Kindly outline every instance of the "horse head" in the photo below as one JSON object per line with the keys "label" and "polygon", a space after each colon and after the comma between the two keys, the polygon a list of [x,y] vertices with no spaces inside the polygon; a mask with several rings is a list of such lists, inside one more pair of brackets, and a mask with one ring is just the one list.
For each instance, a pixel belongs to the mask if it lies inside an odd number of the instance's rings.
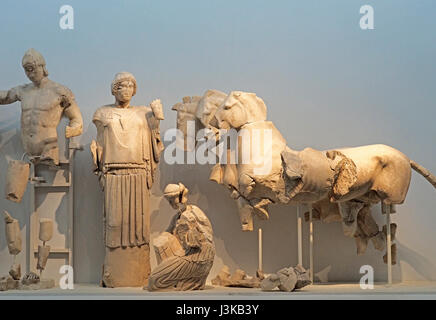
{"label": "horse head", "polygon": [[179,102],[172,107],[172,110],[177,111],[177,128],[183,136],[184,145],[183,149],[186,151],[191,151],[195,146],[195,142],[192,146],[188,141],[196,141],[196,136],[198,131],[205,128],[218,128],[218,124],[214,114],[227,96],[225,93],[217,90],[207,90],[205,94],[201,97],[197,96],[188,96],[183,98],[181,103]]}

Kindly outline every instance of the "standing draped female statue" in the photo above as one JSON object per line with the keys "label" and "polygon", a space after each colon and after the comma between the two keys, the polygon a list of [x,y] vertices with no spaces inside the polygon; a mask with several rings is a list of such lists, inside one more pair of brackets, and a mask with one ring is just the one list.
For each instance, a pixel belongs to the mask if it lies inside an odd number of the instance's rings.
{"label": "standing draped female statue", "polygon": [[136,92],[136,81],[133,75],[127,72],[117,73],[111,85],[112,93],[115,97],[115,104],[106,105],[99,108],[93,116],[93,122],[97,128],[97,141],[93,141],[91,145],[96,174],[104,191],[104,207],[105,243],[106,251],[102,279],[102,286],[109,287],[139,287],[146,285],[150,271],[150,209],[149,205],[150,197],[150,192],[163,146],[160,138],[159,123],[163,118],[161,100],[154,100],[149,107],[143,106],[131,106],[130,101]]}

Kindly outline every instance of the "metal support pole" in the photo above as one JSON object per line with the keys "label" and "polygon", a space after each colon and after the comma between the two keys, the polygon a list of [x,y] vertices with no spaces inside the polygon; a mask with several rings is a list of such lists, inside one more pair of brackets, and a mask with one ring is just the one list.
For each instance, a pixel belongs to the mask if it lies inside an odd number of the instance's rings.
{"label": "metal support pole", "polygon": [[298,264],[302,266],[303,266],[303,259],[302,240],[302,223],[301,210],[301,206],[299,203],[297,206],[297,234],[298,240],[297,238],[298,250]]}
{"label": "metal support pole", "polygon": [[258,230],[258,265],[259,263],[258,268],[259,271],[263,271],[263,262],[262,239],[262,230],[260,227]]}
{"label": "metal support pole", "polygon": [[313,229],[312,210],[312,204],[309,204],[309,237],[310,245],[309,249],[310,259],[310,280],[313,284],[314,276],[314,268],[313,249]]}
{"label": "metal support pole", "polygon": [[390,223],[391,225],[390,216],[390,205],[385,205],[386,215],[387,237],[386,235],[387,241],[387,265],[388,285],[392,285],[392,262],[391,241],[391,230]]}
{"label": "metal support pole", "polygon": [[35,269],[33,266],[34,259],[35,235],[36,230],[34,230],[34,223],[35,219],[37,219],[36,215],[35,192],[35,186],[36,166],[32,161],[30,165],[31,166],[30,181],[30,209],[28,229],[28,239],[29,239],[28,243],[29,247],[27,249],[28,253],[28,257],[26,267],[27,272],[34,271]]}
{"label": "metal support pole", "polygon": [[73,234],[74,222],[74,186],[73,182],[74,178],[74,171],[73,173],[74,165],[74,154],[75,150],[72,145],[71,140],[68,143],[69,152],[68,165],[69,170],[68,171],[69,186],[68,195],[68,233],[67,237],[68,241],[68,265],[73,267],[73,240],[74,232]]}

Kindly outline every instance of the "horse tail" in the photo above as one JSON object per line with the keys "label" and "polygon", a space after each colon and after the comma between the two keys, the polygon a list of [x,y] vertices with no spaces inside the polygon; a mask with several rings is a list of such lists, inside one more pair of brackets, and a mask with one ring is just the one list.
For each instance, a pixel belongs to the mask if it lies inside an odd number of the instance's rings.
{"label": "horse tail", "polygon": [[412,160],[410,160],[410,164],[412,168],[413,169],[420,174],[429,182],[433,185],[434,188],[436,188],[436,176],[434,175],[428,170],[414,161]]}

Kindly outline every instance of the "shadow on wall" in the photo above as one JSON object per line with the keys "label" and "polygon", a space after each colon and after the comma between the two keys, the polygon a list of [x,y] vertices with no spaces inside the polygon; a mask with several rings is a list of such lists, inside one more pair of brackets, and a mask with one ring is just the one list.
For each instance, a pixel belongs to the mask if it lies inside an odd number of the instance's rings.
{"label": "shadow on wall", "polygon": [[397,240],[396,241],[397,245],[397,249],[399,257],[400,257],[399,262],[405,262],[411,266],[421,277],[428,281],[436,281],[436,267],[429,259],[404,245]]}
{"label": "shadow on wall", "polygon": [[98,283],[101,278],[102,267],[104,260],[105,249],[103,238],[103,193],[98,182],[97,176],[93,174],[92,157],[90,151],[90,140],[95,139],[96,131],[92,122],[81,136],[83,150],[76,152],[75,164],[75,192],[74,209],[75,213],[74,220],[74,252],[75,260],[74,264],[75,276],[75,280],[79,283]]}

